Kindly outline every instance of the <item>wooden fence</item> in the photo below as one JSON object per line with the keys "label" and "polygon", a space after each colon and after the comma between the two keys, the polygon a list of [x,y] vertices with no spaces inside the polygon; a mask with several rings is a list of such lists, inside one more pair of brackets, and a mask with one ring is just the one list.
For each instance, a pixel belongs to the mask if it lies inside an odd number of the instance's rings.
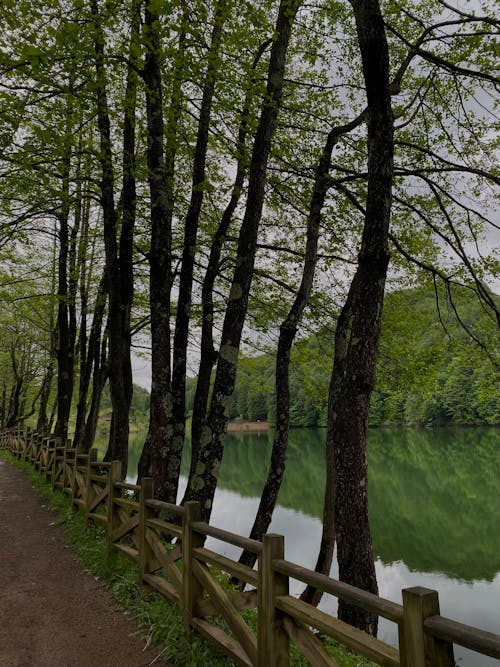
{"label": "wooden fence", "polygon": [[[329,637],[380,665],[392,667],[454,667],[453,643],[485,655],[500,659],[500,636],[442,617],[439,612],[438,592],[418,587],[402,590],[403,604],[397,604],[287,561],[284,557],[284,537],[268,533],[261,543],[212,526],[200,520],[200,508],[197,502],[188,502],[182,507],[154,500],[152,479],[143,479],[140,486],[121,482],[120,462],[98,462],[96,449],[85,455],[54,438],[23,430],[10,430],[0,434],[0,448],[6,449],[22,460],[31,462],[54,486],[70,496],[73,504],[84,512],[86,522],[93,521],[106,525],[108,542],[138,565],[140,584],[147,589],[154,589],[183,607],[186,631],[194,629],[214,642],[238,664],[247,667],[289,667],[289,641],[296,644],[313,667],[334,667],[338,664],[326,651],[320,637]],[[289,579],[299,581],[390,620],[398,626],[399,650],[289,595]],[[207,537],[251,551],[258,556],[258,568],[254,570],[203,546]],[[249,588],[243,592],[232,591],[220,585],[220,571],[247,583]],[[240,612],[248,609],[256,609],[257,632],[252,631]]]}

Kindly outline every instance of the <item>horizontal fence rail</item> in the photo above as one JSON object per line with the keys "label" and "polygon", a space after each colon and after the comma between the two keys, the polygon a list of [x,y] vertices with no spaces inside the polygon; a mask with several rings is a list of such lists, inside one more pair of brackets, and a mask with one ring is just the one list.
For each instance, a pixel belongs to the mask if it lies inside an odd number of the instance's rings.
{"label": "horizontal fence rail", "polygon": [[[19,429],[11,429],[0,433],[0,448],[33,465],[53,486],[70,496],[73,505],[84,513],[86,525],[91,521],[105,526],[109,545],[137,564],[141,586],[146,590],[155,590],[183,608],[186,631],[195,630],[211,640],[238,664],[247,667],[287,667],[290,663],[290,642],[294,643],[313,667],[336,667],[337,663],[327,651],[321,638],[331,638],[379,665],[391,667],[454,667],[453,644],[459,645],[481,654],[500,659],[500,636],[440,616],[438,592],[419,587],[402,590],[403,605],[395,603],[285,560],[283,536],[268,534],[259,542],[201,522],[200,503],[191,502],[178,506],[155,499],[152,479],[143,479],[140,485],[122,482],[120,461],[100,462],[94,449],[85,454],[54,437]],[[290,580],[301,582],[389,620],[398,626],[399,647],[395,648],[288,594]],[[256,571],[204,546],[207,537],[250,551],[259,557]],[[230,586],[220,573],[247,584],[243,591]],[[244,610],[255,609],[253,628],[248,623]]]}

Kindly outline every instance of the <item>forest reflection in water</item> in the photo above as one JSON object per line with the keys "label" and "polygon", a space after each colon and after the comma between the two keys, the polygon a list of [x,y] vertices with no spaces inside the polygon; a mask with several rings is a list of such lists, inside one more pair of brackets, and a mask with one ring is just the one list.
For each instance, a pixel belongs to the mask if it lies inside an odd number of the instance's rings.
{"label": "forest reflection in water", "polygon": [[[369,486],[370,516],[380,595],[400,602],[402,587],[420,585],[436,589],[440,592],[441,614],[500,634],[500,463],[499,430],[492,428],[443,428],[439,429],[371,429],[369,439]],[[314,568],[320,537],[325,472],[324,455],[325,431],[321,429],[296,429],[291,432],[285,477],[271,531],[285,534],[286,558]],[[214,525],[246,535],[250,529],[266,475],[273,432],[233,433],[228,435],[212,519]],[[484,667],[500,662],[456,650],[461,665]],[[134,477],[142,439],[131,448],[129,476]],[[380,637],[395,641],[395,630],[389,623],[382,623]],[[237,557],[238,551],[225,547],[225,554]],[[333,601],[325,601],[324,607],[335,609]],[[187,472],[189,461],[183,461],[183,471]],[[180,494],[186,484],[182,478]]]}

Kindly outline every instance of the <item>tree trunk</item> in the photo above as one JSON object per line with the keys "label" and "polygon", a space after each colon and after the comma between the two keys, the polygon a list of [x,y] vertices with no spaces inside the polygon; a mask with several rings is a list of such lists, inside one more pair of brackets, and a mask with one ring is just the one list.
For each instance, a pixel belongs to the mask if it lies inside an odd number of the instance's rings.
{"label": "tree trunk", "polygon": [[[105,305],[101,303],[106,301],[106,283],[104,277],[100,280],[94,305],[94,313],[89,337],[87,333],[89,290],[92,278],[92,269],[95,246],[95,236],[92,240],[90,253],[89,248],[90,243],[89,234],[90,205],[88,201],[83,209],[83,222],[78,251],[78,257],[80,285],[80,303],[81,315],[78,347],[79,353],[79,376],[78,397],[75,428],[74,443],[76,448],[81,448],[85,429],[85,422],[94,354],[90,349],[93,343],[93,336],[95,339],[95,325],[99,317],[99,309]],[[100,341],[102,318],[102,313],[100,319],[98,336]],[[91,265],[87,273],[87,263]]]}
{"label": "tree trunk", "polygon": [[255,71],[260,60],[266,49],[272,42],[270,40],[263,43],[259,48],[252,65],[252,73],[244,103],[239,128],[237,144],[237,153],[238,157],[236,174],[230,199],[225,209],[212,241],[208,263],[202,287],[202,327],[200,347],[200,361],[194,398],[191,431],[191,462],[190,477],[194,474],[199,452],[203,427],[205,422],[211,383],[211,375],[217,359],[213,338],[214,306],[213,301],[213,290],[216,279],[219,274],[222,249],[234,214],[239,202],[247,170],[247,150],[246,145],[251,104],[254,95]]}
{"label": "tree trunk", "polygon": [[70,117],[70,111],[67,109],[67,125],[66,130],[69,135],[64,139],[65,145],[65,153],[61,162],[62,175],[61,208],[58,217],[59,252],[58,257],[58,285],[57,289],[58,303],[57,328],[57,345],[56,349],[57,365],[57,418],[55,430],[56,434],[65,442],[67,438],[69,417],[73,390],[73,359],[74,351],[71,346],[71,340],[69,314],[68,268],[69,254],[69,216],[70,212],[69,191],[71,148],[68,138],[71,130]]}
{"label": "tree trunk", "polygon": [[168,141],[164,152],[162,77],[160,68],[161,46],[159,31],[160,21],[151,1],[146,3],[144,28],[145,42],[144,78],[146,86],[146,106],[148,135],[147,158],[150,195],[151,243],[149,256],[150,278],[151,350],[151,368],[152,378],[148,432],[139,463],[139,477],[151,474],[156,481],[154,491],[160,495],[164,480],[172,477],[169,470],[168,445],[171,437],[170,424],[172,413],[171,369],[171,342],[170,319],[172,279],[172,227],[177,129],[181,113],[182,79],[184,60],[186,16],[183,18],[174,65],[173,80],[166,130]]}
{"label": "tree trunk", "polygon": [[[50,307],[48,328],[49,330],[49,336],[47,356],[47,366],[43,380],[40,395],[40,402],[36,428],[38,432],[50,432],[50,424],[48,416],[48,406],[50,398],[55,369],[56,353],[56,343],[57,333],[55,329],[55,305],[51,299],[49,307]],[[52,260],[51,294],[55,295],[57,255],[57,241],[54,237]]]}
{"label": "tree trunk", "polygon": [[2,386],[2,390],[0,402],[0,426],[3,430],[6,426],[6,385],[4,380]]}
{"label": "tree trunk", "polygon": [[[357,270],[351,285],[345,311],[345,341],[335,350],[332,424],[335,479],[335,522],[340,580],[374,593],[378,591],[375,572],[368,515],[368,486],[366,452],[369,404],[374,385],[386,275],[389,261],[388,241],[393,173],[393,119],[389,86],[389,57],[383,19],[377,0],[352,0],[363,67],[368,105],[368,177],[365,219]],[[377,617],[340,600],[338,613],[340,619],[373,634],[377,632]]]}
{"label": "tree trunk", "polygon": [[[334,443],[335,401],[338,400],[339,383],[345,372],[343,364],[344,359],[350,319],[352,314],[352,302],[349,295],[338,318],[335,333],[335,357],[329,385],[327,415],[326,452],[326,474],[321,542],[315,569],[319,573],[329,575],[333,559],[336,536],[335,527],[335,472]],[[308,584],[301,596],[302,600],[315,605],[319,604],[323,593]]]}
{"label": "tree trunk", "polygon": [[156,496],[170,503],[176,503],[182,454],[184,445],[186,412],[185,401],[188,335],[191,312],[193,275],[199,222],[204,194],[204,184],[206,176],[206,161],[211,110],[217,72],[219,65],[219,55],[224,23],[227,17],[227,0],[219,0],[216,5],[210,46],[207,56],[208,66],[205,74],[193,165],[191,199],[184,223],[184,236],[175,329],[173,342],[172,389],[172,423],[169,431],[170,439],[168,443],[168,476],[160,480],[155,479]]}
{"label": "tree trunk", "polygon": [[[100,387],[101,383],[98,378],[96,383],[96,371],[99,379],[100,364],[100,350],[102,334],[102,325],[107,298],[106,286],[107,282],[106,270],[104,272],[99,285],[95,303],[92,323],[86,350],[82,350],[80,372],[79,400],[78,400],[75,430],[75,446],[85,452],[93,445],[87,434],[86,420],[87,414],[87,403],[93,367],[94,369],[94,385]],[[93,391],[91,405],[95,403],[97,397]]]}
{"label": "tree trunk", "polygon": [[107,99],[104,54],[104,34],[100,21],[97,0],[90,0],[93,20],[96,76],[97,114],[100,139],[100,160],[102,172],[101,195],[109,302],[108,310],[110,391],[113,413],[109,444],[104,460],[120,460],[122,464],[122,476],[126,475],[128,462],[129,413],[132,394],[132,380],[130,356],[130,311],[133,295],[132,270],[132,244],[135,213],[135,115],[137,80],[136,65],[139,34],[139,17],[138,2],[133,3],[132,12],[129,61],[124,106],[122,223],[122,237],[119,245],[117,239],[119,221],[114,200],[114,175],[111,145],[111,131]]}
{"label": "tree trunk", "polygon": [[48,364],[44,376],[40,393],[40,401],[37,421],[36,430],[42,433],[48,432],[48,428],[49,422],[47,413],[55,368],[53,358],[49,356]]}
{"label": "tree trunk", "polygon": [[[257,513],[250,534],[251,539],[261,540],[269,527],[285,471],[290,419],[290,400],[289,371],[291,351],[302,315],[308,303],[313,283],[317,260],[317,252],[321,218],[321,212],[330,183],[328,176],[332,151],[338,137],[345,129],[334,128],[329,134],[316,170],[315,182],[309,211],[304,266],[300,285],[293,303],[286,318],[281,324],[277,350],[275,378],[276,396],[276,433],[274,438],[268,475],[261,497]],[[249,566],[253,566],[257,558],[253,553],[245,550],[241,555],[240,562]]]}
{"label": "tree trunk", "polygon": [[85,425],[85,430],[81,446],[82,451],[88,452],[94,443],[102,394],[108,376],[107,359],[107,337],[104,336],[99,350],[99,345],[96,345],[93,369],[93,383],[90,407]]}
{"label": "tree trunk", "polygon": [[208,419],[202,437],[199,455],[193,474],[189,480],[184,500],[197,500],[201,502],[203,519],[208,520],[210,516],[223,452],[223,445],[234,389],[238,356],[242,331],[246,315],[255,260],[257,237],[263,206],[267,164],[281,100],[286,57],[293,23],[300,3],[294,0],[281,0],[275,32],[276,36],[271,51],[266,94],[255,138],[250,167],[246,210],[240,231],[235,269],[223,326],[216,375]]}
{"label": "tree trunk", "polygon": [[6,428],[11,428],[16,425],[19,419],[20,411],[20,400],[21,392],[23,388],[23,377],[16,377],[15,381],[12,387],[11,392],[9,403],[9,407],[8,416],[6,423]]}
{"label": "tree trunk", "polygon": [[110,441],[106,458],[121,460],[125,476],[128,462],[129,417],[133,391],[133,382],[130,352],[131,342],[130,320],[134,293],[133,274],[133,244],[136,213],[135,139],[137,87],[137,73],[140,30],[140,21],[139,0],[134,0],[131,7],[131,30],[124,107],[121,226],[119,243],[118,274],[114,279],[119,281],[118,304],[119,310],[113,308],[113,314],[117,321],[111,322],[109,363],[110,373],[110,391],[112,398],[113,414]]}

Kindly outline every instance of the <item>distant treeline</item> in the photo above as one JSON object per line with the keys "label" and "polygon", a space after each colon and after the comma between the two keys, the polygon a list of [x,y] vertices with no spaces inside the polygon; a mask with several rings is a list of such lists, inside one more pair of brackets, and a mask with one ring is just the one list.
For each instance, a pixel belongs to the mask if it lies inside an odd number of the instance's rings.
{"label": "distant treeline", "polygon": [[[372,398],[371,425],[399,425],[500,424],[500,376],[498,369],[498,328],[472,297],[462,290],[450,296],[441,294],[437,301],[434,291],[421,288],[388,293],[386,298],[377,385]],[[291,385],[291,418],[293,426],[312,427],[325,425],[328,387],[332,361],[332,334],[321,333],[298,342],[292,354]],[[240,359],[231,419],[250,420],[275,420],[274,372],[274,355],[262,354],[258,356],[245,356]],[[188,409],[192,406],[194,386],[194,380],[188,386]]]}

